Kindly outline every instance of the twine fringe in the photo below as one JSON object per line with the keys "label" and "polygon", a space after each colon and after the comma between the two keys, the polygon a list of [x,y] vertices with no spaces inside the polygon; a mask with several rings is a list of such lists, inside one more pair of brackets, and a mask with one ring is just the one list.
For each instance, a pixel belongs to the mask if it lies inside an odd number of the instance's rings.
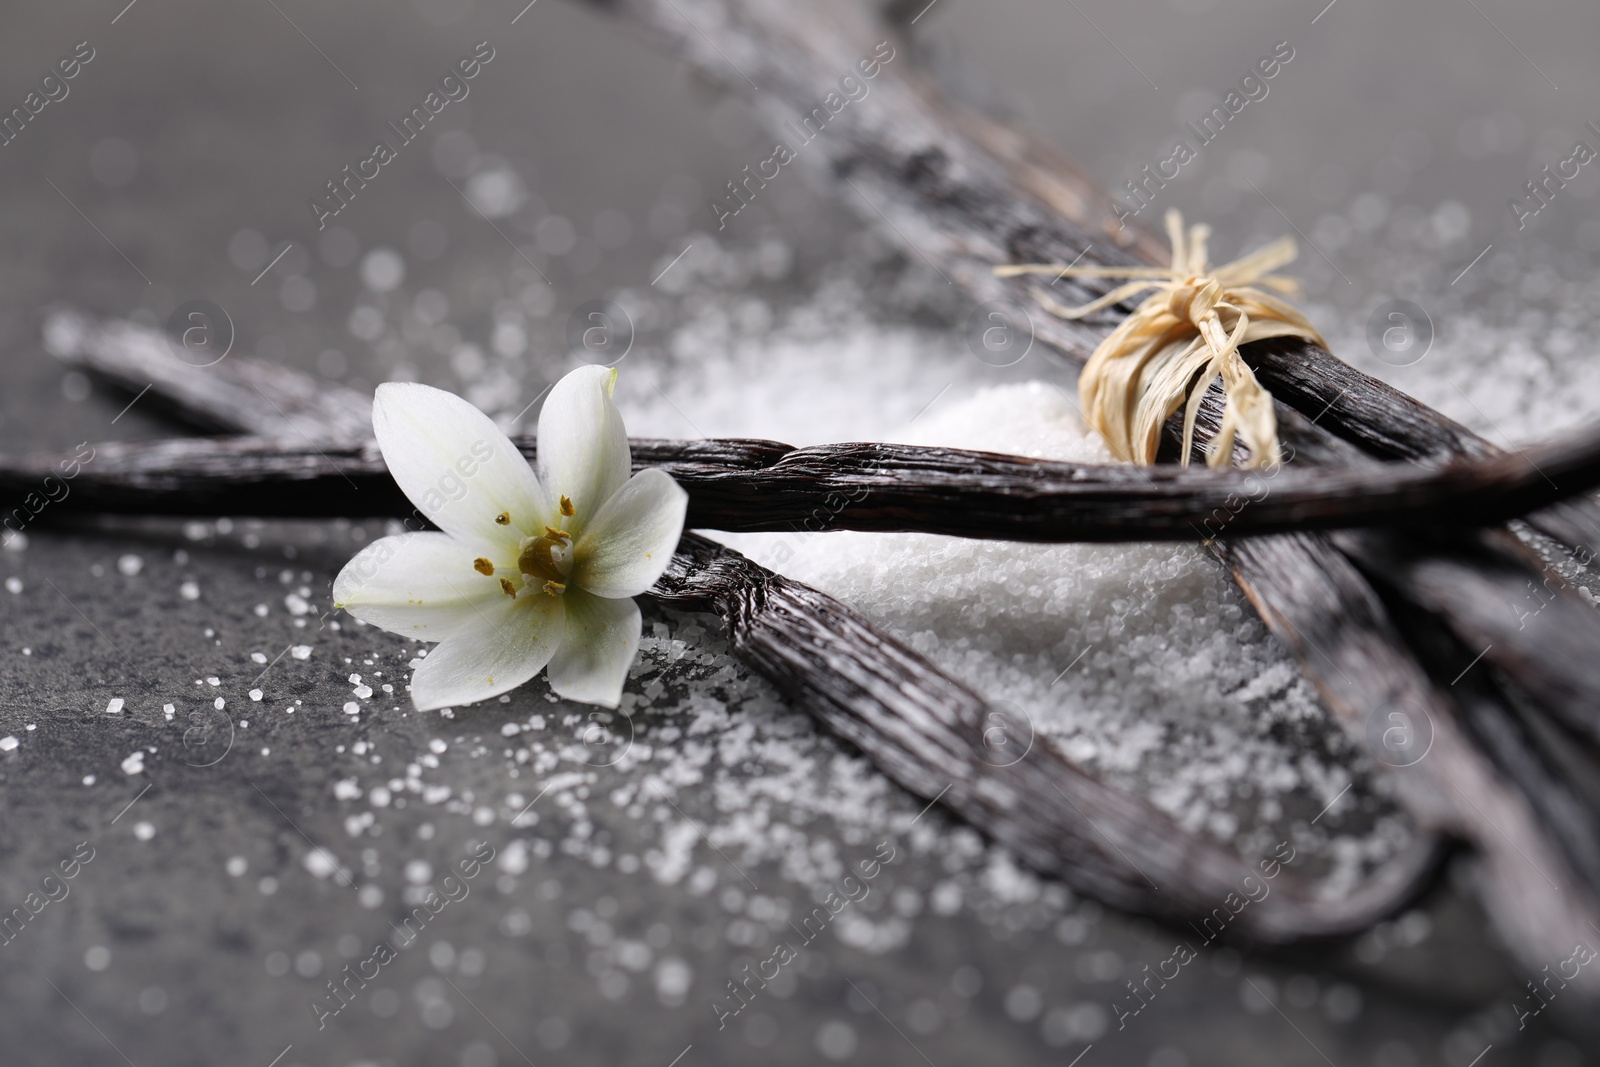
{"label": "twine fringe", "polygon": [[1238,352],[1240,344],[1289,335],[1327,347],[1324,339],[1300,311],[1265,290],[1288,296],[1299,295],[1298,281],[1270,273],[1297,258],[1297,244],[1286,236],[1226,265],[1208,266],[1209,225],[1197,224],[1185,231],[1180,212],[1169,209],[1165,220],[1172,251],[1171,268],[1076,267],[1038,264],[1000,266],[994,272],[1001,277],[1048,273],[1060,277],[1103,277],[1129,280],[1095,301],[1077,308],[1065,307],[1040,288],[1034,294],[1048,312],[1073,321],[1151,289],[1155,290],[1097,347],[1080,376],[1080,398],[1086,419],[1119,458],[1139,464],[1154,464],[1164,423],[1184,406],[1182,464],[1189,465],[1196,415],[1214,378],[1222,377],[1226,401],[1220,429],[1207,454],[1210,467],[1231,462],[1236,437],[1248,452],[1240,465],[1255,468],[1279,466],[1281,454],[1272,400]]}

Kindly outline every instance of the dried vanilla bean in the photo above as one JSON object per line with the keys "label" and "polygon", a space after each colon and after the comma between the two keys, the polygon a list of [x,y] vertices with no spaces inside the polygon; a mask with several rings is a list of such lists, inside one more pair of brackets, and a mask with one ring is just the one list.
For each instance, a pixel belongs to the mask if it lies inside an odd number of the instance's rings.
{"label": "dried vanilla bean", "polygon": [[[1600,483],[1600,430],[1527,450],[1437,465],[1373,464],[1344,468],[1290,466],[1268,471],[1068,463],[961,450],[875,443],[823,445],[797,449],[776,442],[729,439],[692,441],[634,440],[635,466],[667,469],[690,493],[690,527],[740,532],[808,530],[909,531],[1027,542],[1181,540],[1359,526],[1493,525]],[[278,439],[226,438],[100,445],[52,514],[89,511],[185,515],[221,513],[262,517],[405,516],[414,510],[391,480],[374,445],[311,445]],[[49,456],[0,465],[0,505],[31,491],[61,460]],[[516,444],[531,461],[535,441],[523,436]]]}
{"label": "dried vanilla bean", "polygon": [[339,385],[317,379],[269,362],[232,357],[232,324],[213,320],[226,314],[214,308],[200,314],[191,328],[203,332],[204,343],[192,342],[125,320],[96,321],[73,311],[53,311],[44,324],[45,348],[59,360],[140,394],[148,388],[148,403],[207,431],[285,437],[300,443],[361,440],[371,434],[371,397]]}
{"label": "dried vanilla bean", "polygon": [[1267,869],[1202,836],[1186,833],[1167,815],[1136,796],[1106,785],[1067,762],[1051,745],[1037,744],[1026,759],[999,767],[983,736],[1001,712],[850,608],[825,594],[768,571],[722,545],[686,534],[670,568],[650,595],[661,603],[685,609],[715,612],[722,617],[735,652],[835,733],[859,747],[888,776],[917,795],[932,797],[1039,870],[1113,905],[1182,923],[1203,921],[1220,902],[1248,886],[1269,886],[1268,896],[1239,912],[1229,933],[1268,943],[1355,933],[1415,895],[1432,873],[1441,843],[1431,836],[1372,873],[1352,893],[1335,897],[1317,895],[1316,886],[1289,870],[1272,870],[1274,881],[1263,881]]}

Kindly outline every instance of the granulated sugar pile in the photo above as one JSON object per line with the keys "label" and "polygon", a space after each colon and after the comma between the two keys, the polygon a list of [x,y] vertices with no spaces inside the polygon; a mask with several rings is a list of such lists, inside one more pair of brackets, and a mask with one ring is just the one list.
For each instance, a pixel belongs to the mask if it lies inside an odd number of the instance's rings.
{"label": "granulated sugar pile", "polygon": [[[910,534],[796,533],[717,536],[764,564],[832,594],[861,610],[990,700],[1022,709],[1040,737],[1095,774],[1147,796],[1187,826],[1252,849],[1284,838],[1293,815],[1303,825],[1355,780],[1358,786],[1340,801],[1340,814],[1372,800],[1367,765],[1328,722],[1290,658],[1262,626],[1220,566],[1191,545],[1023,545]],[[824,291],[819,304],[837,303],[824,333],[815,308],[766,333],[703,346],[680,380],[646,391],[630,389],[625,365],[618,395],[633,432],[671,433],[673,420],[691,420],[706,434],[774,437],[789,441],[886,439],[1096,463],[1113,461],[1100,442],[1082,431],[1072,381],[1038,355],[1002,373],[968,355],[958,332],[879,327],[850,312],[847,293]],[[1369,838],[1342,838],[1337,850],[1345,878],[1407,836],[1388,822]],[[1056,381],[1011,381],[1031,371]]]}
{"label": "granulated sugar pile", "polygon": [[[842,533],[809,536],[788,552],[795,539],[744,536],[729,539],[755,558],[839,597],[910,640],[921,653],[992,700],[1012,701],[1077,764],[1152,798],[1187,827],[1230,839],[1242,824],[1277,821],[1289,808],[1307,819],[1348,785],[1358,763],[1339,738],[1332,755],[1305,741],[1324,734],[1337,739],[1288,655],[1258,622],[1222,569],[1198,547],[1187,545],[1027,545],[912,534],[885,535]],[[1099,441],[1084,435],[1069,399],[1055,387],[1037,382],[988,388],[919,420],[903,440],[1094,463],[1111,461]]]}

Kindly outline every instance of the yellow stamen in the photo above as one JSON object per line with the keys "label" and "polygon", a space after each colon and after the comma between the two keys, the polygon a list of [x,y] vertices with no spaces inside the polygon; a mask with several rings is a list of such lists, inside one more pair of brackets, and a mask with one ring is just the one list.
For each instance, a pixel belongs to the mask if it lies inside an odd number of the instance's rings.
{"label": "yellow stamen", "polygon": [[493,563],[489,560],[481,557],[474,560],[474,568],[481,574],[487,576],[493,576],[495,569]]}
{"label": "yellow stamen", "polygon": [[510,580],[502,577],[500,581],[501,588],[506,595],[514,598],[516,595],[516,590]]}
{"label": "yellow stamen", "polygon": [[509,525],[511,520],[508,512],[503,512],[495,517],[495,522],[500,525]]}
{"label": "yellow stamen", "polygon": [[560,497],[560,511],[563,516],[568,517],[575,515],[575,509],[569,497],[564,495]]}
{"label": "yellow stamen", "polygon": [[546,525],[545,532],[546,536],[556,540],[564,545],[570,543],[572,539],[570,533],[547,526]]}
{"label": "yellow stamen", "polygon": [[543,588],[546,593],[551,596],[557,596],[564,592],[566,586],[562,583],[553,581],[546,581]]}

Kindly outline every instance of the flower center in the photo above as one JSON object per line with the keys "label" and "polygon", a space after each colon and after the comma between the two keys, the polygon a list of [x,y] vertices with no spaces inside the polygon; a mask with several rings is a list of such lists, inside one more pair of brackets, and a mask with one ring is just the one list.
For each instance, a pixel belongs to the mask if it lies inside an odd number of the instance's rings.
{"label": "flower center", "polygon": [[565,590],[567,576],[572,566],[572,536],[563,531],[546,526],[545,533],[539,537],[524,539],[518,561],[519,570],[524,576],[544,580],[544,590],[551,595],[558,595]]}

